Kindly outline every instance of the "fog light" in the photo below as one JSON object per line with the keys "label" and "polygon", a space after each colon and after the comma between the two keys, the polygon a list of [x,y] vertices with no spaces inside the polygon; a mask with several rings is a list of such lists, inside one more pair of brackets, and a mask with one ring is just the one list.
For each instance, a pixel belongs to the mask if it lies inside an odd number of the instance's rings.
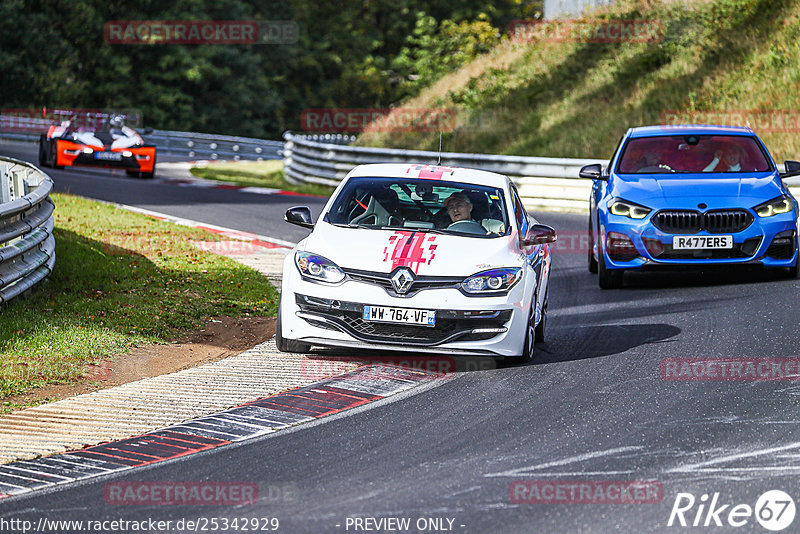
{"label": "fog light", "polygon": [[131,157],[133,155],[131,151],[123,151],[123,157]]}
{"label": "fog light", "polygon": [[607,248],[609,252],[619,252],[626,253],[635,252],[635,247],[630,238],[626,235],[615,232],[609,232],[607,235]]}

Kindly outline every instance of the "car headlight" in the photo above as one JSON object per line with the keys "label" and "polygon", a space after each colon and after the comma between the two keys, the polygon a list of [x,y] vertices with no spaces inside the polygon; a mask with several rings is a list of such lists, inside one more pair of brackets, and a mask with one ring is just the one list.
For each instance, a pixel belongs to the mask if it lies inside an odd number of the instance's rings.
{"label": "car headlight", "polygon": [[345,274],[338,266],[328,259],[318,255],[306,252],[297,252],[295,256],[295,263],[302,276],[318,281],[335,284],[344,280]]}
{"label": "car headlight", "polygon": [[627,217],[633,219],[643,219],[650,213],[651,209],[628,201],[618,200],[614,200],[610,205],[609,212],[614,215]]}
{"label": "car headlight", "polygon": [[790,198],[782,196],[761,204],[753,208],[756,214],[760,217],[770,217],[779,214],[787,213],[793,209],[793,204]]}
{"label": "car headlight", "polygon": [[505,268],[493,269],[475,274],[464,280],[461,285],[464,291],[471,294],[492,294],[505,293],[521,279],[522,275],[522,268]]}

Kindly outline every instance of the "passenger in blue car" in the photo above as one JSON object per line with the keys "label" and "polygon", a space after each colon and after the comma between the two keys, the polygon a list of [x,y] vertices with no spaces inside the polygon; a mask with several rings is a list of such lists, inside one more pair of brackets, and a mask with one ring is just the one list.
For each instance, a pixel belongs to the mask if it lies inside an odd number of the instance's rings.
{"label": "passenger in blue car", "polygon": [[703,172],[736,172],[742,170],[743,155],[740,147],[736,145],[729,145],[722,149],[718,149],[715,153],[714,158],[703,170]]}

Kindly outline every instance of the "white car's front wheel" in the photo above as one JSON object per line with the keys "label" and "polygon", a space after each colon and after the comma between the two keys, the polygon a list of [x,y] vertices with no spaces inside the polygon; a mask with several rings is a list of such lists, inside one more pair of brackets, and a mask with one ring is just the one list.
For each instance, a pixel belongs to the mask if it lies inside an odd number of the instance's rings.
{"label": "white car's front wheel", "polygon": [[275,337],[278,350],[282,352],[297,353],[306,353],[310,351],[311,347],[309,344],[293,340],[285,339],[282,335],[281,304],[279,300],[276,324],[276,330]]}
{"label": "white car's front wheel", "polygon": [[534,353],[534,345],[536,337],[536,326],[534,322],[535,317],[533,311],[534,302],[532,302],[526,327],[526,333],[521,356],[508,357],[509,360],[515,363],[528,363],[532,361]]}

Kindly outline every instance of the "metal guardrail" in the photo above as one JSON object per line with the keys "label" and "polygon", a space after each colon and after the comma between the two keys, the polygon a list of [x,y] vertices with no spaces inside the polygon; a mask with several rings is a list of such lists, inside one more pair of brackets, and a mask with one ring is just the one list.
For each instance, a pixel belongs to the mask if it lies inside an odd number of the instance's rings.
{"label": "metal guardrail", "polygon": [[49,196],[53,187],[52,179],[31,164],[11,158],[0,157],[0,304],[7,302],[31,288],[51,273],[55,263],[55,239],[53,235],[54,222],[53,217],[54,205]]}
{"label": "metal guardrail", "polygon": [[282,142],[243,137],[161,130],[156,130],[148,134],[141,134],[146,143],[155,145],[160,153],[184,156],[195,159],[208,159],[213,160],[220,159],[247,160],[280,159],[283,146]]}
{"label": "metal guardrail", "polygon": [[[528,209],[551,209],[574,212],[588,212],[592,181],[579,178],[579,170],[584,165],[595,163],[608,164],[608,160],[533,157],[443,152],[441,156],[441,164],[491,171],[509,176],[517,185],[524,204]],[[336,186],[355,165],[370,163],[434,163],[440,155],[436,152],[412,150],[343,146],[318,141],[305,136],[287,132],[283,135],[286,142],[283,152],[285,175],[288,181],[299,183],[313,183]],[[800,200],[800,176],[784,180],[794,196]],[[779,164],[778,169],[783,172],[783,165]]]}
{"label": "metal guardrail", "polygon": [[[530,209],[545,208],[582,212],[587,210],[592,181],[579,178],[578,173],[582,166],[593,163],[607,164],[609,162],[598,159],[570,159],[442,152],[441,163],[447,165],[485,170],[507,175],[516,183],[525,206]],[[435,163],[439,156],[438,152],[426,151],[345,146],[317,141],[288,132],[283,135],[286,142],[283,149],[284,169],[287,180],[298,183],[313,183],[336,186],[355,165],[370,163]]]}
{"label": "metal guardrail", "polygon": [[[243,137],[164,130],[154,130],[150,133],[139,132],[146,143],[155,145],[160,153],[165,154],[184,156],[195,159],[222,159],[245,160],[280,159],[283,142]],[[22,117],[0,116],[0,137],[15,140],[37,142],[42,133],[45,133],[52,123],[51,119]]]}

